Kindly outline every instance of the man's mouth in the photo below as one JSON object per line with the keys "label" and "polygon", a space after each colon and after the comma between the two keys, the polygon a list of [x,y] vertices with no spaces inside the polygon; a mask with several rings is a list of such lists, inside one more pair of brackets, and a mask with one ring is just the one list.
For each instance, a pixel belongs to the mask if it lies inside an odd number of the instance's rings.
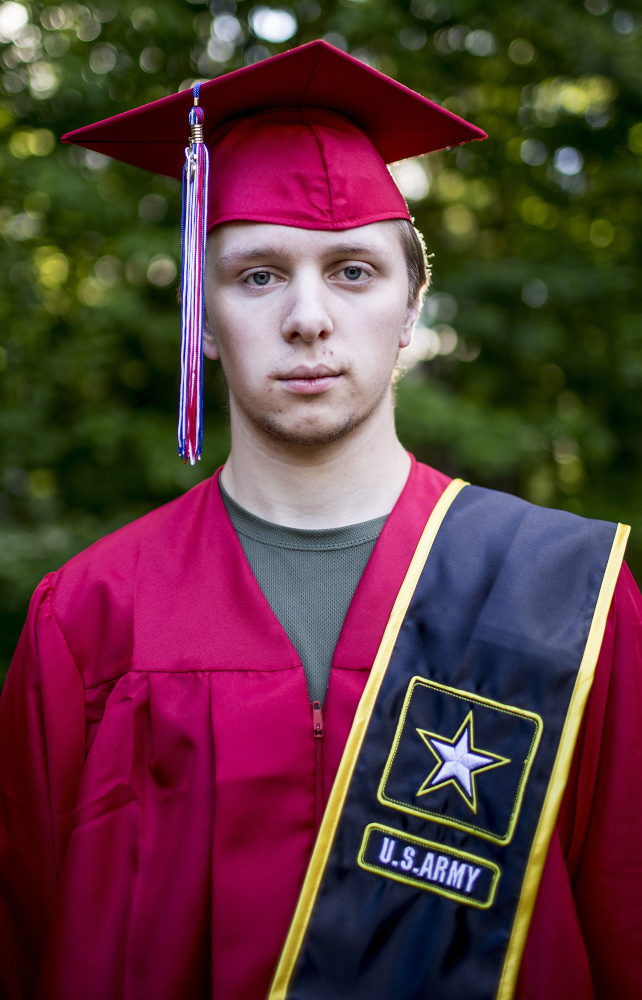
{"label": "man's mouth", "polygon": [[341,378],[341,372],[324,365],[319,365],[311,367],[300,365],[282,374],[277,375],[277,380],[281,382],[286,390],[298,394],[318,394],[328,390]]}

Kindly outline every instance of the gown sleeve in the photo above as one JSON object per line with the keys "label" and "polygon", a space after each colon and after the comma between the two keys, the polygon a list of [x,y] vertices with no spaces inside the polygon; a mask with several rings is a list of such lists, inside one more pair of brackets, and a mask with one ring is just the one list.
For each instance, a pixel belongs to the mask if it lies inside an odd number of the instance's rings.
{"label": "gown sleeve", "polygon": [[603,669],[596,676],[595,690],[591,695],[584,733],[584,757],[577,787],[576,816],[588,815],[588,824],[575,822],[575,829],[587,831],[571,841],[568,858],[579,922],[586,946],[597,1000],[640,1000],[642,990],[642,598],[627,566],[622,567],[602,648]]}
{"label": "gown sleeve", "polygon": [[526,944],[516,996],[521,1000],[638,1000],[642,995],[642,869],[639,846],[642,842],[642,798],[637,792],[638,775],[642,774],[642,600],[628,568],[624,565],[619,575],[562,806],[545,865]]}
{"label": "gown sleeve", "polygon": [[33,995],[46,941],[56,889],[70,831],[85,754],[85,719],[83,686],[77,667],[51,609],[52,576],[45,578],[34,594],[26,623],[0,699],[0,995],[7,1000],[26,1000]]}

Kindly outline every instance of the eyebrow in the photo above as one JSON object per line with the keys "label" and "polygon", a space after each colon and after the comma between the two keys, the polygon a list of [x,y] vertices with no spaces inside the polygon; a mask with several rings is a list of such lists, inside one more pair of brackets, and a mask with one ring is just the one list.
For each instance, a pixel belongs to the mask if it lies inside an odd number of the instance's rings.
{"label": "eyebrow", "polygon": [[275,257],[284,256],[283,249],[279,248],[275,245],[266,244],[226,253],[219,256],[216,262],[218,266],[224,266],[235,265],[254,258]]}
{"label": "eyebrow", "polygon": [[[224,267],[235,266],[251,260],[271,258],[276,259],[290,256],[290,252],[275,244],[263,244],[244,249],[232,251],[220,255],[216,262],[217,267]],[[374,254],[388,261],[392,260],[392,254],[383,246],[348,244],[339,243],[329,246],[323,254],[324,257],[353,258],[367,256]]]}

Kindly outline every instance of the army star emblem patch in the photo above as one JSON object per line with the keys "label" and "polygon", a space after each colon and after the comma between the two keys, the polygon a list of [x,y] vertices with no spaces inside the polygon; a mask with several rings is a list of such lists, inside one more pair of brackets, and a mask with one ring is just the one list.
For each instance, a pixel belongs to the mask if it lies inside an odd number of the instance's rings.
{"label": "army star emblem patch", "polygon": [[417,796],[422,796],[451,782],[475,814],[477,811],[477,795],[476,778],[478,774],[509,763],[509,759],[487,751],[483,751],[474,746],[474,728],[473,711],[471,710],[452,739],[417,728],[418,733],[428,748],[437,759],[437,763],[417,792]]}
{"label": "army star emblem patch", "polygon": [[543,722],[540,716],[526,709],[497,701],[481,694],[456,688],[416,675],[409,682],[377,793],[378,802],[389,808],[460,829],[498,843],[506,844],[511,840],[522,806],[524,792],[542,733]]}

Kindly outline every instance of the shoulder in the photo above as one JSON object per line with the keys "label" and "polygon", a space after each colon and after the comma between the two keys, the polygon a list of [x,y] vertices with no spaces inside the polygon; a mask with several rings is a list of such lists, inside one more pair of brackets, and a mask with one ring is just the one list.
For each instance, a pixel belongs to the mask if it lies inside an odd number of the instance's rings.
{"label": "shoulder", "polygon": [[91,579],[97,580],[113,574],[125,580],[131,580],[131,573],[135,568],[142,545],[155,538],[171,538],[173,528],[198,515],[204,503],[208,501],[213,482],[210,478],[199,484],[180,497],[148,513],[98,540],[64,564],[51,578],[56,591],[72,586],[78,581],[85,583]]}
{"label": "shoulder", "polygon": [[543,557],[560,564],[579,556],[582,551],[590,552],[599,549],[608,556],[612,547],[617,545],[621,559],[629,529],[612,522],[586,518],[570,512],[536,505],[514,495],[476,486],[469,485],[458,495],[456,507],[462,519],[470,524],[472,530],[483,528],[488,538],[504,545],[518,545],[524,554],[530,553],[538,560]]}
{"label": "shoulder", "polygon": [[511,526],[517,531],[522,523],[531,531],[590,537],[601,534],[607,535],[615,531],[616,525],[610,522],[587,518],[560,509],[539,506],[513,494],[456,480],[414,459],[405,492],[423,501],[428,495],[435,504],[452,482],[464,487],[452,500],[453,513],[460,510],[462,518],[491,535],[495,526],[502,535]]}
{"label": "shoulder", "polygon": [[46,579],[47,604],[56,626],[62,633],[77,664],[92,664],[98,671],[99,662],[130,662],[133,643],[133,620],[142,574],[149,574],[151,568],[159,564],[160,587],[176,559],[185,559],[199,534],[203,520],[216,516],[218,491],[216,480],[210,478],[180,497],[104,537],[74,557]]}
{"label": "shoulder", "polygon": [[466,566],[477,565],[485,567],[485,582],[490,587],[495,576],[501,574],[517,581],[540,586],[546,592],[548,579],[569,580],[576,586],[588,581],[593,590],[610,563],[619,565],[623,554],[627,529],[610,522],[585,518],[567,511],[537,506],[517,496],[455,480],[413,459],[410,476],[396,508],[396,523],[424,525],[428,514],[435,513],[439,520],[439,530],[434,548],[449,565]]}

